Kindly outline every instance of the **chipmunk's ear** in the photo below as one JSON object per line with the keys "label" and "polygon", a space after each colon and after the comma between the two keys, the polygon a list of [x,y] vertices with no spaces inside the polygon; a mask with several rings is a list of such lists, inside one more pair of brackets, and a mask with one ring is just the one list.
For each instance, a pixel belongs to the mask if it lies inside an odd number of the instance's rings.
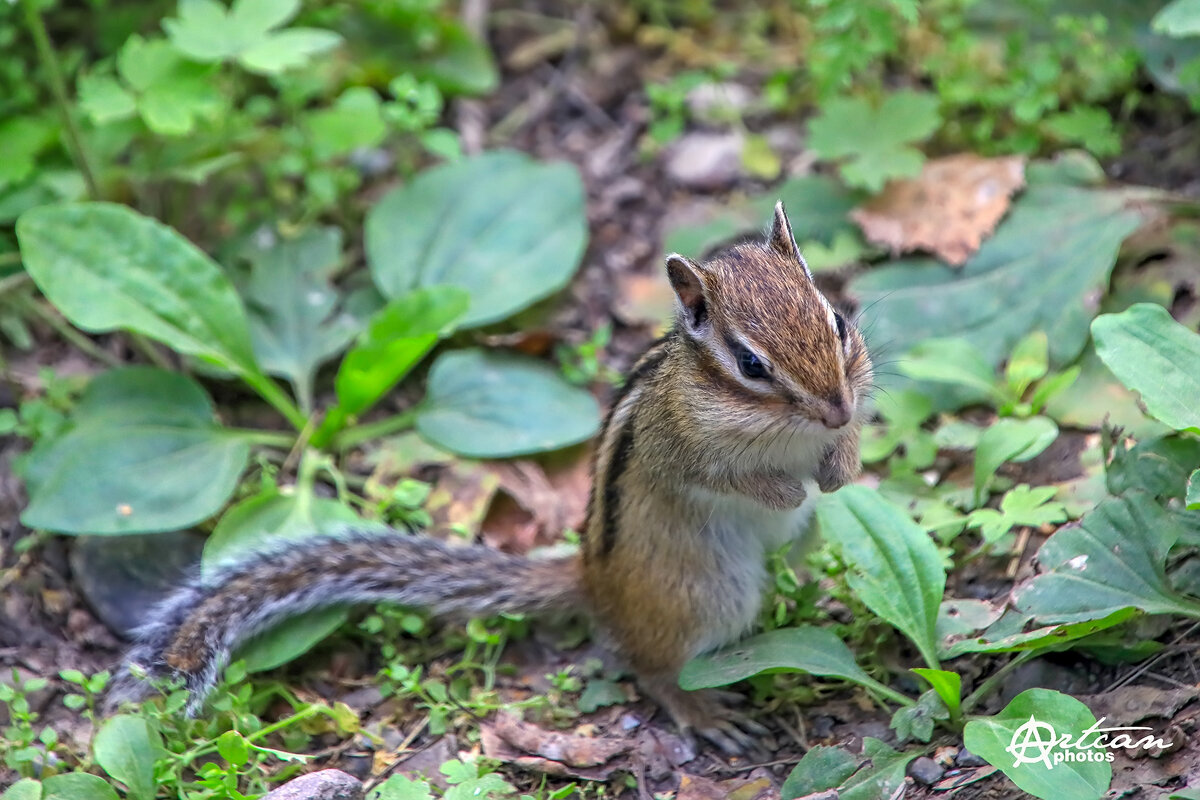
{"label": "chipmunk's ear", "polygon": [[708,311],[700,267],[694,262],[680,254],[670,254],[666,260],[667,274],[672,287],[680,303],[682,313],[681,317],[689,329],[696,333],[708,323]]}
{"label": "chipmunk's ear", "polygon": [[782,201],[778,201],[775,206],[772,225],[768,239],[770,247],[779,254],[784,257],[798,262],[807,277],[811,280],[812,276],[807,264],[800,252],[794,237],[790,223],[786,215]]}

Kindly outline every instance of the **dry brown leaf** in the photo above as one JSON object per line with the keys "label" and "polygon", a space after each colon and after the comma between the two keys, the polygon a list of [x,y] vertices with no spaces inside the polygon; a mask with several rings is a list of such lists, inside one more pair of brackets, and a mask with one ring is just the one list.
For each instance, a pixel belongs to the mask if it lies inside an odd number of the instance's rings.
{"label": "dry brown leaf", "polygon": [[764,777],[747,779],[742,777],[718,781],[706,777],[683,774],[681,778],[680,786],[675,800],[778,800],[780,792],[769,779]]}
{"label": "dry brown leaf", "polygon": [[501,492],[493,503],[483,524],[484,540],[493,546],[513,553],[524,553],[536,546],[557,543],[566,529],[580,530],[584,520],[590,483],[589,455],[586,447],[571,451],[567,459],[545,465],[530,459],[490,464],[497,475]]}
{"label": "dry brown leaf", "polygon": [[1018,156],[984,158],[970,153],[927,161],[917,178],[891,181],[881,194],[850,213],[869,241],[888,247],[894,253],[928,250],[952,265],[960,266],[976,251],[1007,211],[1013,194],[1024,186],[1025,158]]}
{"label": "dry brown leaf", "polygon": [[630,761],[624,757],[634,747],[634,740],[626,738],[600,737],[588,737],[547,730],[520,720],[510,714],[500,714],[493,720],[482,725],[480,739],[484,755],[515,766],[551,775],[576,777],[592,780],[607,780],[615,771],[630,771]]}
{"label": "dry brown leaf", "polygon": [[490,465],[477,462],[454,462],[441,470],[426,503],[426,508],[432,519],[430,530],[435,535],[448,535],[459,529],[474,532],[479,529],[500,485],[500,479]]}

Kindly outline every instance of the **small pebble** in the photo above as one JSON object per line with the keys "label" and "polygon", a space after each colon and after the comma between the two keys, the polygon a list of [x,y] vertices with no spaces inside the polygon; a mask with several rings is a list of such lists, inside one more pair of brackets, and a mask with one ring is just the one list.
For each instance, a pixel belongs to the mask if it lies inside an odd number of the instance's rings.
{"label": "small pebble", "polygon": [[916,759],[909,766],[908,773],[914,780],[923,785],[932,785],[941,779],[945,771],[943,767],[931,758],[922,756]]}
{"label": "small pebble", "polygon": [[722,133],[692,132],[684,136],[671,147],[664,166],[665,172],[674,184],[687,188],[701,190],[714,190],[729,187],[743,174],[742,155],[744,147],[744,136],[738,132]]}
{"label": "small pebble", "polygon": [[987,762],[964,748],[959,751],[955,758],[954,762],[957,767],[966,768],[971,768],[985,766]]}
{"label": "small pebble", "polygon": [[264,796],[263,800],[362,800],[364,793],[363,783],[347,773],[334,769],[327,769],[298,777],[279,787]]}

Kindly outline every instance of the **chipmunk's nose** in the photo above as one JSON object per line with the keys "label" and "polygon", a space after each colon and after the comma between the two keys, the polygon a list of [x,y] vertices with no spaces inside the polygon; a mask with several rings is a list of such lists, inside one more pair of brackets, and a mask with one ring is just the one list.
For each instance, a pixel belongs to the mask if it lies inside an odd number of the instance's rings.
{"label": "chipmunk's nose", "polygon": [[827,402],[821,414],[821,421],[828,429],[837,429],[846,425],[852,417],[852,411],[844,398],[838,397]]}

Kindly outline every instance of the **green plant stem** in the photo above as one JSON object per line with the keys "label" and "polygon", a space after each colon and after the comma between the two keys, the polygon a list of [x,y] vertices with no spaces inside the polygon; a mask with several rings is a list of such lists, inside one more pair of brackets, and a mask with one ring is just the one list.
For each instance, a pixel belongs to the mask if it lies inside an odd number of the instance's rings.
{"label": "green plant stem", "polygon": [[100,200],[100,194],[89,155],[79,130],[72,116],[71,108],[61,67],[45,26],[44,21],[33,0],[23,0],[26,22],[35,43],[39,58],[48,75],[51,90],[55,97],[58,108],[62,118],[75,162],[87,186],[89,199]]}
{"label": "green plant stem", "polygon": [[308,419],[277,384],[266,375],[256,372],[248,372],[241,375],[242,379],[271,405],[283,415],[293,427],[298,430],[303,430],[307,423]]}
{"label": "green plant stem", "polygon": [[866,688],[879,694],[904,707],[911,707],[916,705],[916,701],[912,698],[882,683],[873,681],[869,684],[861,684]]}
{"label": "green plant stem", "polygon": [[[320,713],[327,713],[328,709],[319,703],[313,703],[300,711],[275,723],[267,726],[254,733],[245,736],[246,742],[255,742],[277,731]],[[175,758],[181,766],[188,767],[197,758],[217,750],[216,740],[211,740],[186,751]]]}
{"label": "green plant stem", "polygon": [[225,429],[228,433],[252,444],[286,450],[290,449],[296,440],[294,435],[282,432],[265,431],[249,429]]}
{"label": "green plant stem", "polygon": [[128,333],[134,346],[150,361],[157,367],[161,369],[174,371],[175,368],[165,356],[155,348],[152,342],[145,336],[128,330]]}
{"label": "green plant stem", "polygon": [[122,362],[115,356],[98,347],[92,340],[66,322],[31,296],[21,297],[17,302],[19,306],[46,322],[56,333],[86,354],[110,367],[115,368],[123,366]]}
{"label": "green plant stem", "polygon": [[365,442],[412,428],[420,411],[420,406],[416,406],[400,414],[370,423],[349,427],[336,436],[333,441],[334,449],[341,451],[348,450]]}
{"label": "green plant stem", "polygon": [[967,715],[974,707],[999,686],[1002,681],[1015,669],[1033,657],[1035,651],[1029,650],[1019,654],[988,678],[961,702],[961,715]]}

